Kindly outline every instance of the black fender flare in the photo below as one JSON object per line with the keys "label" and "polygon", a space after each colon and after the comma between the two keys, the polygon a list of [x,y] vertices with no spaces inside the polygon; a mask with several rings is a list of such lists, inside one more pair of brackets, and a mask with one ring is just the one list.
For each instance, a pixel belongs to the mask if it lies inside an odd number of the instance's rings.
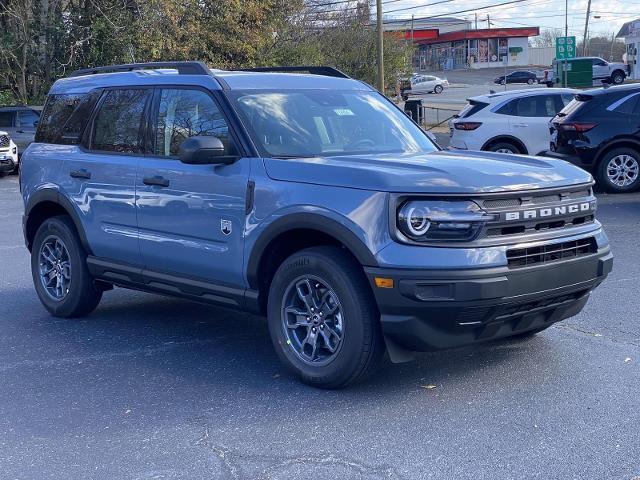
{"label": "black fender flare", "polygon": [[31,247],[27,234],[27,228],[31,212],[39,205],[45,202],[53,203],[61,207],[67,214],[73,222],[82,244],[86,252],[91,254],[92,252],[81,221],[71,200],[54,188],[46,188],[37,191],[29,197],[25,210],[23,225],[25,241],[30,251]]}
{"label": "black fender flare", "polygon": [[269,225],[260,235],[253,245],[247,264],[247,279],[251,288],[258,288],[258,273],[263,255],[271,242],[281,234],[298,229],[308,229],[320,231],[331,236],[344,245],[356,258],[364,266],[378,266],[375,256],[362,240],[346,226],[335,220],[319,213],[300,212],[289,214],[279,218]]}
{"label": "black fender flare", "polygon": [[528,154],[528,151],[526,147],[523,142],[516,137],[506,134],[501,134],[493,137],[486,141],[481,148],[481,150],[486,151],[486,148],[491,144],[501,140],[507,141],[513,143],[517,146],[522,149],[522,154]]}

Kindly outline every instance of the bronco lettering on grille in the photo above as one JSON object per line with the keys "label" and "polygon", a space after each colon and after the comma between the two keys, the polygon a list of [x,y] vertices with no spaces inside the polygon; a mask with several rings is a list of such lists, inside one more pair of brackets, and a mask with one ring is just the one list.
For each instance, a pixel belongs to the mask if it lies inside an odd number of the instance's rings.
{"label": "bronco lettering on grille", "polygon": [[503,220],[508,221],[527,220],[574,214],[590,212],[595,209],[595,202],[584,202],[574,204],[559,206],[509,212],[503,213]]}

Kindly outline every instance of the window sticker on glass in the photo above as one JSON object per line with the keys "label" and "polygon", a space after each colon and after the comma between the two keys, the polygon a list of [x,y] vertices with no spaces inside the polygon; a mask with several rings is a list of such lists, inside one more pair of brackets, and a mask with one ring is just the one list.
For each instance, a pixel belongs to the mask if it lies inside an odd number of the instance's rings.
{"label": "window sticker on glass", "polygon": [[353,116],[354,114],[352,110],[345,108],[337,108],[339,109],[334,109],[334,112],[339,116]]}

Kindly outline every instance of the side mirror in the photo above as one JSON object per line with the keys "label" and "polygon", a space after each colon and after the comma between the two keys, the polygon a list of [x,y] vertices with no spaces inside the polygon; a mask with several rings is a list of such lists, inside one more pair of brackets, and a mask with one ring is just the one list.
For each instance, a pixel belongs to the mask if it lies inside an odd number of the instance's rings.
{"label": "side mirror", "polygon": [[187,139],[181,143],[178,154],[180,161],[186,164],[229,164],[234,162],[238,156],[225,155],[225,148],[222,142],[219,138],[211,136],[195,136]]}

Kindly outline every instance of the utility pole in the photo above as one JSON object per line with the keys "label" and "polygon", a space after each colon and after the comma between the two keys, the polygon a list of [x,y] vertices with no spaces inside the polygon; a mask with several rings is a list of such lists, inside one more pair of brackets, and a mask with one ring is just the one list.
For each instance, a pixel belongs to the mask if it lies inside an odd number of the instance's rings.
{"label": "utility pole", "polygon": [[478,16],[476,12],[475,14],[475,30],[479,29],[478,28]]}
{"label": "utility pole", "polygon": [[377,45],[378,89],[380,93],[384,94],[384,67],[383,60],[384,56],[383,47],[383,25],[382,4],[382,0],[376,0],[377,20],[378,35],[377,36]]}
{"label": "utility pole", "polygon": [[487,16],[487,29],[490,29],[490,17],[488,13]]}
{"label": "utility pole", "polygon": [[414,36],[414,14],[412,14],[411,19],[411,29],[410,33],[411,49],[411,58],[412,70],[414,66],[415,51],[414,48],[415,47]]}
{"label": "utility pole", "polygon": [[[565,48],[566,48],[568,36],[568,0],[565,0]],[[567,87],[567,57],[565,53],[564,64],[564,84],[563,82],[564,87]]]}
{"label": "utility pole", "polygon": [[615,33],[612,32],[612,39],[610,48],[610,52],[609,61],[612,62],[613,60],[613,51],[615,40]]}
{"label": "utility pole", "polygon": [[585,27],[583,41],[583,51],[582,53],[583,57],[586,56],[587,49],[588,33],[588,28],[590,16],[591,0],[588,0],[585,22]]}

